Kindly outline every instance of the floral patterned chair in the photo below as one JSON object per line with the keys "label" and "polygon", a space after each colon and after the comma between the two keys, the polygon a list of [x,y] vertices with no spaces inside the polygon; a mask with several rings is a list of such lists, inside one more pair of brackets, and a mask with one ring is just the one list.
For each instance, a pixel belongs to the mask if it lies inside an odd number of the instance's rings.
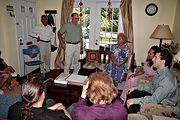
{"label": "floral patterned chair", "polygon": [[149,120],[152,120],[152,117],[153,115],[162,116],[174,118],[180,119],[180,107],[176,106],[176,107],[164,105],[156,104],[148,103],[150,104],[144,104],[141,106],[141,110],[140,110],[139,114],[146,116]]}

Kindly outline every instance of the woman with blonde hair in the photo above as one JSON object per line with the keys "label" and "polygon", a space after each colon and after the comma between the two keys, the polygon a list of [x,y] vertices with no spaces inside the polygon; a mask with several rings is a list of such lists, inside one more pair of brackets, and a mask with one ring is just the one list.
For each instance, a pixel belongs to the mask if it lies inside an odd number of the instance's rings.
{"label": "woman with blonde hair", "polygon": [[[96,119],[103,120],[127,120],[127,112],[126,110],[119,100],[116,100],[118,94],[118,90],[117,89],[114,85],[111,77],[106,73],[101,72],[97,72],[90,75],[89,80],[83,87],[82,93],[76,106],[74,109],[74,113],[73,120],[98,120]],[[87,106],[87,102],[86,95],[93,104],[92,106]]]}
{"label": "woman with blonde hair", "polygon": [[120,81],[121,83],[123,76],[124,78],[124,74],[126,71],[128,58],[129,56],[129,48],[127,44],[128,40],[127,36],[123,33],[119,33],[117,37],[117,44],[113,44],[111,47],[111,51],[110,62],[109,64],[105,66],[103,71],[107,73],[111,76],[113,80],[115,85],[117,86]]}

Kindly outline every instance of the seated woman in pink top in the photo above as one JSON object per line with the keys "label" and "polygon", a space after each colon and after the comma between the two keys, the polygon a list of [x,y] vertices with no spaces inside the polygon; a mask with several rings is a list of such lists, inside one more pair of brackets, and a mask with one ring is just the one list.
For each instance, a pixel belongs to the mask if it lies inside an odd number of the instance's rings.
{"label": "seated woman in pink top", "polygon": [[[74,113],[73,120],[127,120],[127,111],[119,100],[116,100],[118,93],[118,91],[116,87],[114,86],[112,78],[106,73],[101,72],[97,72],[90,75],[89,80],[83,87],[82,94],[75,108],[74,109]],[[94,104],[91,106],[87,106],[87,101],[86,96],[88,96],[89,100]]]}
{"label": "seated woman in pink top", "polygon": [[121,95],[120,98],[124,101],[126,100],[127,92],[128,94],[128,89],[133,87],[137,85],[138,81],[141,79],[151,80],[155,73],[155,69],[154,71],[152,64],[153,66],[153,62],[152,60],[157,51],[160,49],[158,46],[152,46],[148,52],[147,58],[145,62],[142,70],[135,73],[129,73],[127,76],[125,84]]}

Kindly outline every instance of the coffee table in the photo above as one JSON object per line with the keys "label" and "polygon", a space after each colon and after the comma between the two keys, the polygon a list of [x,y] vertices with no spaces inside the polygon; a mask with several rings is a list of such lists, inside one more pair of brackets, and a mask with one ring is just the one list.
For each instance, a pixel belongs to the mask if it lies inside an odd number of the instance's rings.
{"label": "coffee table", "polygon": [[[64,107],[69,107],[72,103],[77,102],[78,102],[78,100],[81,94],[82,90],[82,86],[72,85],[70,85],[66,84],[68,85],[54,83],[54,81],[52,80],[48,80],[50,81],[46,82],[46,97],[47,99],[50,98],[54,100],[56,101],[54,102],[59,102],[64,104],[66,106]],[[92,73],[96,71],[90,70],[81,69],[79,72],[80,75],[83,75],[90,76],[88,75]],[[55,70],[53,74],[49,75],[47,75],[51,78],[55,78],[63,71],[61,70]]]}
{"label": "coffee table", "polygon": [[46,89],[47,97],[45,98],[50,98],[54,100],[55,100],[55,102],[63,103],[66,106],[64,107],[69,107],[72,103],[77,102],[81,94],[82,88],[82,86],[71,85],[57,84],[52,81],[48,81],[50,82],[46,83]]}
{"label": "coffee table", "polygon": [[[46,94],[47,92],[46,96],[47,100],[49,98],[55,100],[56,104],[57,102],[62,103],[63,103],[63,106],[64,104],[66,108],[70,106],[73,103],[78,102],[78,100],[81,94],[82,90],[82,86],[72,85],[66,84],[68,85],[54,83],[54,81],[52,80],[48,80],[50,81],[46,82]],[[96,71],[97,70],[90,70],[84,69],[80,69],[79,74],[82,75],[88,76],[92,73]],[[55,78],[63,71],[61,70],[57,70],[53,71],[54,73],[54,75],[47,75],[51,78]],[[122,90],[118,90],[119,94],[118,97],[121,94]]]}

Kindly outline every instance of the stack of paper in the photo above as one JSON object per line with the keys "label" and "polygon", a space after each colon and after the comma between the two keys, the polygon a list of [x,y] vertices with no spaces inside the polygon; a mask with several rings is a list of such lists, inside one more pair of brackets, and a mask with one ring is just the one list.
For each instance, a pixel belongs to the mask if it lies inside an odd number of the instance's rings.
{"label": "stack of paper", "polygon": [[68,81],[65,79],[70,75],[68,74],[61,73],[58,77],[55,78],[54,83],[67,84]]}
{"label": "stack of paper", "polygon": [[84,76],[75,74],[71,74],[66,80],[68,81],[68,84],[74,85],[78,85],[82,86],[84,83],[88,78],[88,76]]}
{"label": "stack of paper", "polygon": [[54,83],[65,84],[78,85],[82,86],[84,83],[88,78],[89,77],[75,74],[68,75],[63,73],[59,75],[59,76],[55,78]]}

